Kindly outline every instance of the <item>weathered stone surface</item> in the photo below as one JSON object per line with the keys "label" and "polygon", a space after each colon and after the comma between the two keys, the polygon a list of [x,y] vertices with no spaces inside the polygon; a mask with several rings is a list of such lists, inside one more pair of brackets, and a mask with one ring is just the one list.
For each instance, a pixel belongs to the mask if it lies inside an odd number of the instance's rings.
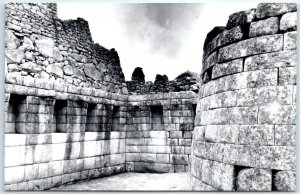
{"label": "weathered stone surface", "polygon": [[255,149],[255,166],[258,168],[263,168],[279,170],[295,170],[296,168],[296,149],[295,147],[285,146],[261,146]]}
{"label": "weathered stone surface", "polygon": [[78,62],[85,63],[87,63],[87,57],[85,56],[73,53],[68,56],[70,56]]}
{"label": "weathered stone surface", "polygon": [[265,35],[269,35],[277,33],[279,28],[279,21],[277,17],[273,17],[263,20],[261,20],[256,22],[252,22],[250,25],[249,33],[249,37],[253,37]]}
{"label": "weathered stone surface", "polygon": [[60,51],[57,47],[54,47],[53,50],[53,57],[55,60],[60,62],[61,61],[64,59],[63,56]]}
{"label": "weathered stone surface", "polygon": [[258,111],[256,107],[235,107],[231,108],[226,108],[216,109],[208,111],[203,111],[201,115],[201,124],[204,125],[225,124],[255,124],[257,121],[257,113]]}
{"label": "weathered stone surface", "polygon": [[279,68],[279,76],[278,81],[279,85],[296,85],[297,79],[297,68],[295,67],[287,67],[285,68]]}
{"label": "weathered stone surface", "polygon": [[190,177],[190,185],[192,185],[192,186],[191,190],[196,191],[218,191],[218,190],[203,182],[196,178],[191,175],[190,174],[191,179]]}
{"label": "weathered stone surface", "polygon": [[287,13],[283,15],[280,21],[280,30],[284,31],[292,29],[292,30],[296,30],[297,24],[297,12],[293,12],[291,13]]}
{"label": "weathered stone surface", "polygon": [[101,80],[101,75],[102,75],[99,71],[98,72],[95,68],[94,64],[90,63],[86,64],[84,64],[84,71],[85,75],[94,79],[95,80]]}
{"label": "weathered stone surface", "polygon": [[251,169],[244,169],[240,170],[237,176],[237,191],[271,191],[272,187],[272,174],[270,170],[259,169],[253,168],[249,168]]}
{"label": "weathered stone surface", "polygon": [[12,72],[19,71],[21,70],[20,66],[17,65],[12,63],[13,64],[8,64],[7,67],[8,72]]}
{"label": "weathered stone surface", "polygon": [[57,64],[52,64],[47,66],[46,68],[46,72],[57,77],[63,77],[63,74],[62,65],[60,64],[55,63]]}
{"label": "weathered stone surface", "polygon": [[251,71],[255,70],[272,68],[283,67],[297,66],[296,57],[296,51],[290,50],[292,51],[282,51],[271,53],[269,53],[258,55],[247,57],[245,60],[244,70],[247,71]]}
{"label": "weathered stone surface", "polygon": [[296,11],[297,9],[297,4],[295,3],[260,3],[257,8],[256,13],[256,17],[258,18],[262,18],[274,16],[280,15],[289,12]]}
{"label": "weathered stone surface", "polygon": [[213,49],[232,42],[235,42],[242,39],[243,35],[243,34],[242,30],[240,26],[237,26],[229,30],[226,30],[221,33],[215,38],[213,39],[212,44],[213,44],[212,47]]}
{"label": "weathered stone surface", "polygon": [[274,182],[275,188],[278,191],[296,191],[296,173],[292,171],[280,171],[275,174]]}
{"label": "weathered stone surface", "polygon": [[220,64],[216,64],[213,68],[212,75],[212,79],[220,77],[226,75],[237,73],[242,71],[243,67],[243,59],[239,59],[228,62]]}
{"label": "weathered stone surface", "polygon": [[228,29],[230,29],[236,26],[241,25],[243,25],[252,22],[255,16],[255,13],[256,9],[249,9],[249,10],[237,12],[229,16],[229,18],[226,27]]}
{"label": "weathered stone surface", "polygon": [[267,52],[273,52],[277,51],[282,50],[283,46],[283,35],[277,34],[273,35],[270,35],[244,40],[234,44],[229,45],[220,49],[218,55],[218,62],[222,62],[233,59],[247,56]]}
{"label": "weathered stone surface", "polygon": [[248,145],[274,145],[274,129],[273,125],[245,125],[247,126],[242,125],[239,129],[238,140],[239,140],[239,144]]}
{"label": "weathered stone surface", "polygon": [[23,51],[30,51],[34,50],[34,46],[33,43],[29,38],[25,37],[24,36],[23,42],[19,49]]}
{"label": "weathered stone surface", "polygon": [[217,162],[208,160],[203,160],[202,163],[202,181],[206,183],[219,190],[226,191],[230,191],[234,190],[234,169],[233,165],[229,165],[222,163]]}
{"label": "weathered stone surface", "polygon": [[296,146],[296,126],[294,125],[276,125],[275,128],[275,145],[282,146]]}
{"label": "weathered stone surface", "polygon": [[35,35],[35,39],[34,41],[37,49],[40,53],[46,57],[53,57],[54,52],[53,48],[54,49],[55,44],[52,39],[44,36],[37,35],[36,37]]}
{"label": "weathered stone surface", "polygon": [[209,142],[228,143],[236,144],[238,143],[239,129],[238,125],[209,125],[205,127],[205,134],[204,139]]}
{"label": "weathered stone surface", "polygon": [[295,113],[296,115],[296,110],[295,106],[279,106],[273,105],[271,106],[262,106],[259,108],[258,119],[258,123],[265,124],[294,124],[296,123],[295,119],[296,119]]}
{"label": "weathered stone surface", "polygon": [[230,75],[211,81],[206,84],[204,89],[203,96],[208,96],[217,93],[232,90],[242,89],[246,88],[250,88],[266,86],[273,86],[277,85],[277,69],[267,69],[263,70],[247,72],[244,72],[236,74]]}
{"label": "weathered stone surface", "polygon": [[20,40],[15,36],[11,30],[5,30],[5,47],[8,49],[17,49],[20,45]]}
{"label": "weathered stone surface", "polygon": [[250,106],[265,105],[277,103],[278,104],[284,105],[288,105],[292,104],[292,94],[293,90],[292,86],[267,86],[269,87],[264,87],[254,88],[244,89],[237,91],[237,98],[236,96],[237,102],[237,106]]}
{"label": "weathered stone surface", "polygon": [[222,26],[216,26],[218,27],[214,27],[206,36],[205,43],[204,41],[203,49],[206,50],[206,48],[209,43],[210,42],[219,34],[225,30],[226,28]]}
{"label": "weathered stone surface", "polygon": [[73,75],[74,74],[73,67],[70,65],[66,65],[63,67],[63,71],[65,75]]}
{"label": "weathered stone surface", "polygon": [[297,47],[297,31],[293,31],[295,32],[288,32],[284,34],[284,50],[296,49]]}
{"label": "weathered stone surface", "polygon": [[5,52],[5,56],[7,63],[21,63],[21,62],[24,58],[25,57],[24,52],[23,52],[19,50],[13,49],[15,50],[10,49],[6,49]]}
{"label": "weathered stone surface", "polygon": [[39,65],[33,62],[27,62],[20,65],[20,66],[22,70],[32,73],[40,72],[42,69]]}
{"label": "weathered stone surface", "polygon": [[203,61],[202,66],[202,72],[206,71],[207,69],[213,66],[217,63],[217,52],[215,52],[213,53]]}

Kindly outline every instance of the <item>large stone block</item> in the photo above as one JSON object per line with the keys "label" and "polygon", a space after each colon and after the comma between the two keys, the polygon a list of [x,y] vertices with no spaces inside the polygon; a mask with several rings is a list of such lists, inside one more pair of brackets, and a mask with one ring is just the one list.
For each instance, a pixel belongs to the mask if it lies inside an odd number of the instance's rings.
{"label": "large stone block", "polygon": [[297,32],[295,31],[291,32],[288,32],[284,34],[284,50],[296,49],[297,47]]}
{"label": "large stone block", "polygon": [[258,117],[258,123],[261,124],[295,124],[296,122],[296,107],[287,105],[285,106],[275,105],[272,105],[268,106],[262,106],[259,108]]}
{"label": "large stone block", "polygon": [[252,22],[250,25],[249,33],[249,37],[253,37],[265,35],[275,34],[278,32],[279,28],[279,21],[277,17],[273,17],[263,20],[261,20],[256,22]]}
{"label": "large stone block", "polygon": [[279,170],[295,170],[296,168],[296,149],[295,147],[283,146],[261,146],[256,149],[256,155],[254,159],[255,161],[256,159],[256,167],[259,168],[263,168]]}
{"label": "large stone block", "polygon": [[237,106],[255,106],[273,104],[275,103],[283,105],[288,105],[292,104],[292,98],[293,86],[270,86],[266,87],[254,88],[244,89],[237,91],[237,98],[236,96],[237,102]]}
{"label": "large stone block", "polygon": [[249,9],[249,10],[237,12],[233,14],[230,15],[226,26],[227,29],[230,29],[236,26],[240,25],[244,25],[248,23],[252,22],[255,17],[255,13],[256,9]]}
{"label": "large stone block", "polygon": [[210,55],[203,61],[202,66],[202,73],[208,69],[213,66],[217,63],[217,56],[218,58],[217,52],[214,52]]}
{"label": "large stone block", "polygon": [[270,170],[258,169],[254,168],[250,168],[248,169],[244,169],[240,170],[237,176],[237,191],[271,191],[272,187],[272,174]]}
{"label": "large stone block", "polygon": [[7,184],[19,183],[24,181],[25,169],[25,167],[23,166],[18,166],[14,167],[4,168],[4,183]]}
{"label": "large stone block", "polygon": [[238,142],[239,130],[239,126],[237,125],[207,125],[205,129],[205,140],[209,142],[226,143],[237,144]]}
{"label": "large stone block", "polygon": [[282,16],[280,22],[280,30],[284,31],[292,29],[292,31],[293,29],[294,31],[297,26],[297,12],[293,12],[291,13],[287,13]]}
{"label": "large stone block", "polygon": [[238,141],[239,139],[239,144],[250,145],[274,145],[274,126],[272,125],[252,125],[244,126],[246,125],[241,125],[239,129],[239,134]]}
{"label": "large stone block", "polygon": [[4,150],[5,156],[6,156],[4,160],[4,166],[6,167],[15,166],[19,166],[24,164],[25,160],[25,146],[16,146],[14,147],[5,147]]}
{"label": "large stone block", "polygon": [[242,71],[243,69],[243,61],[242,59],[238,59],[229,62],[220,64],[216,64],[213,68],[212,75],[212,79],[213,79],[226,75],[237,73]]}
{"label": "large stone block", "polygon": [[203,160],[202,167],[202,181],[206,183],[219,190],[226,191],[233,191],[234,189],[234,166],[218,162],[207,160]]}
{"label": "large stone block", "polygon": [[275,145],[282,146],[296,146],[296,125],[276,125],[275,128]]}
{"label": "large stone block", "polygon": [[248,72],[244,72],[219,78],[219,79],[208,82],[205,86],[204,92],[203,96],[208,96],[213,94],[222,92],[227,91],[248,88],[267,86],[273,86],[277,85],[277,77],[278,72],[277,69],[265,69],[263,70],[254,71]]}
{"label": "large stone block", "polygon": [[279,68],[279,85],[296,85],[297,78],[296,74],[297,76],[297,68],[295,67],[287,67],[285,68]]}
{"label": "large stone block", "polygon": [[278,191],[296,191],[296,173],[292,171],[280,171],[275,174],[274,182],[275,188]]}
{"label": "large stone block", "polygon": [[272,53],[268,53],[259,55],[251,56],[245,59],[244,71],[251,71],[255,70],[271,68],[284,67],[288,67],[295,66],[297,65],[296,58],[296,51],[290,50],[292,51],[281,51]]}
{"label": "large stone block", "polygon": [[229,45],[220,49],[218,55],[218,62],[222,62],[234,59],[251,55],[263,53],[268,52],[273,52],[277,51],[282,50],[283,46],[283,35],[277,34],[273,35],[270,35],[259,37],[249,39],[241,41],[237,43]]}
{"label": "large stone block", "polygon": [[295,3],[260,3],[257,7],[256,13],[256,17],[259,18],[263,18],[267,17],[280,15],[289,12],[296,11],[297,9],[297,4]]}

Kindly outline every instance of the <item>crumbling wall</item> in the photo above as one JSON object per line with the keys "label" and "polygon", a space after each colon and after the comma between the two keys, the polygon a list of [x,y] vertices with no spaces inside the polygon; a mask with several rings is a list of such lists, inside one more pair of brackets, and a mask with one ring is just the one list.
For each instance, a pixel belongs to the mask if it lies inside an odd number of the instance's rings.
{"label": "crumbling wall", "polygon": [[114,93],[119,93],[126,94],[127,90],[123,73],[120,64],[119,56],[114,49],[109,50],[93,42],[87,21],[81,19],[63,21],[57,18],[56,8],[56,4],[40,3],[36,4],[30,3],[7,3],[5,9],[6,22],[5,29],[6,38],[5,43],[6,48],[5,51],[6,83],[24,85],[24,83],[20,83],[18,79],[25,76],[25,80],[32,80],[32,78],[48,80],[58,85],[86,87],[100,89]]}
{"label": "crumbling wall", "polygon": [[209,33],[204,49],[202,71],[202,80],[203,84],[200,89],[196,115],[191,158],[191,185],[194,190],[253,191],[288,191],[295,190],[296,181],[295,177],[296,165],[296,58],[296,24],[297,19],[296,4],[264,3],[258,5],[256,9],[235,13],[230,16],[226,27],[218,27]]}
{"label": "crumbling wall", "polygon": [[126,138],[126,167],[128,171],[143,172],[187,172],[188,168],[190,154],[190,150],[192,138],[192,131],[194,127],[195,105],[195,93],[191,92],[180,92],[178,93],[173,92],[169,93],[164,93],[148,95],[133,95],[128,97],[128,104]]}
{"label": "crumbling wall", "polygon": [[188,71],[181,74],[174,79],[169,81],[167,76],[158,74],[156,76],[154,83],[150,81],[144,82],[146,81],[138,81],[136,80],[126,81],[127,86],[128,90],[128,93],[132,95],[148,94],[167,93],[171,92],[192,91],[198,94],[199,88],[198,82],[200,81],[200,77],[198,74],[191,72]]}

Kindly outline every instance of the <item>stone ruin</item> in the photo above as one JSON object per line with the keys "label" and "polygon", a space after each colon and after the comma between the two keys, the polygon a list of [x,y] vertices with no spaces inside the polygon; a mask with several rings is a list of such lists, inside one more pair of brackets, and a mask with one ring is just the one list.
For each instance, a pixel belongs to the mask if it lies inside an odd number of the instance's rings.
{"label": "stone ruin", "polygon": [[93,42],[87,22],[83,19],[62,21],[57,16],[57,8],[55,3],[7,3],[5,7],[5,151],[4,179],[5,190],[46,190],[64,184],[127,172],[189,172],[191,189],[195,190],[208,191],[269,191],[273,190],[282,191],[295,190],[296,150],[296,28],[297,15],[296,4],[262,3],[256,9],[235,13],[229,17],[226,27],[217,27],[208,33],[204,46],[203,62],[201,76],[190,72],[185,72],[174,80],[164,79],[155,83],[164,86],[164,92],[150,82],[146,82],[139,77],[133,76],[132,81],[125,81],[118,54],[113,48],[109,50]]}

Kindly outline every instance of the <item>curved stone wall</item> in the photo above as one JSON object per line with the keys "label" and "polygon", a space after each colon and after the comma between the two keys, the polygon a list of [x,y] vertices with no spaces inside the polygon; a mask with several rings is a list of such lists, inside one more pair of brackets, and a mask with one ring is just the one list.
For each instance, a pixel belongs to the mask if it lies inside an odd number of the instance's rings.
{"label": "curved stone wall", "polygon": [[286,191],[295,190],[296,150],[296,61],[296,27],[297,19],[296,4],[262,3],[254,9],[236,13],[230,16],[226,27],[216,27],[208,34],[204,48],[202,72],[202,80],[203,84],[200,88],[192,146],[191,167],[191,184],[194,190],[253,191],[269,191],[273,190]]}

